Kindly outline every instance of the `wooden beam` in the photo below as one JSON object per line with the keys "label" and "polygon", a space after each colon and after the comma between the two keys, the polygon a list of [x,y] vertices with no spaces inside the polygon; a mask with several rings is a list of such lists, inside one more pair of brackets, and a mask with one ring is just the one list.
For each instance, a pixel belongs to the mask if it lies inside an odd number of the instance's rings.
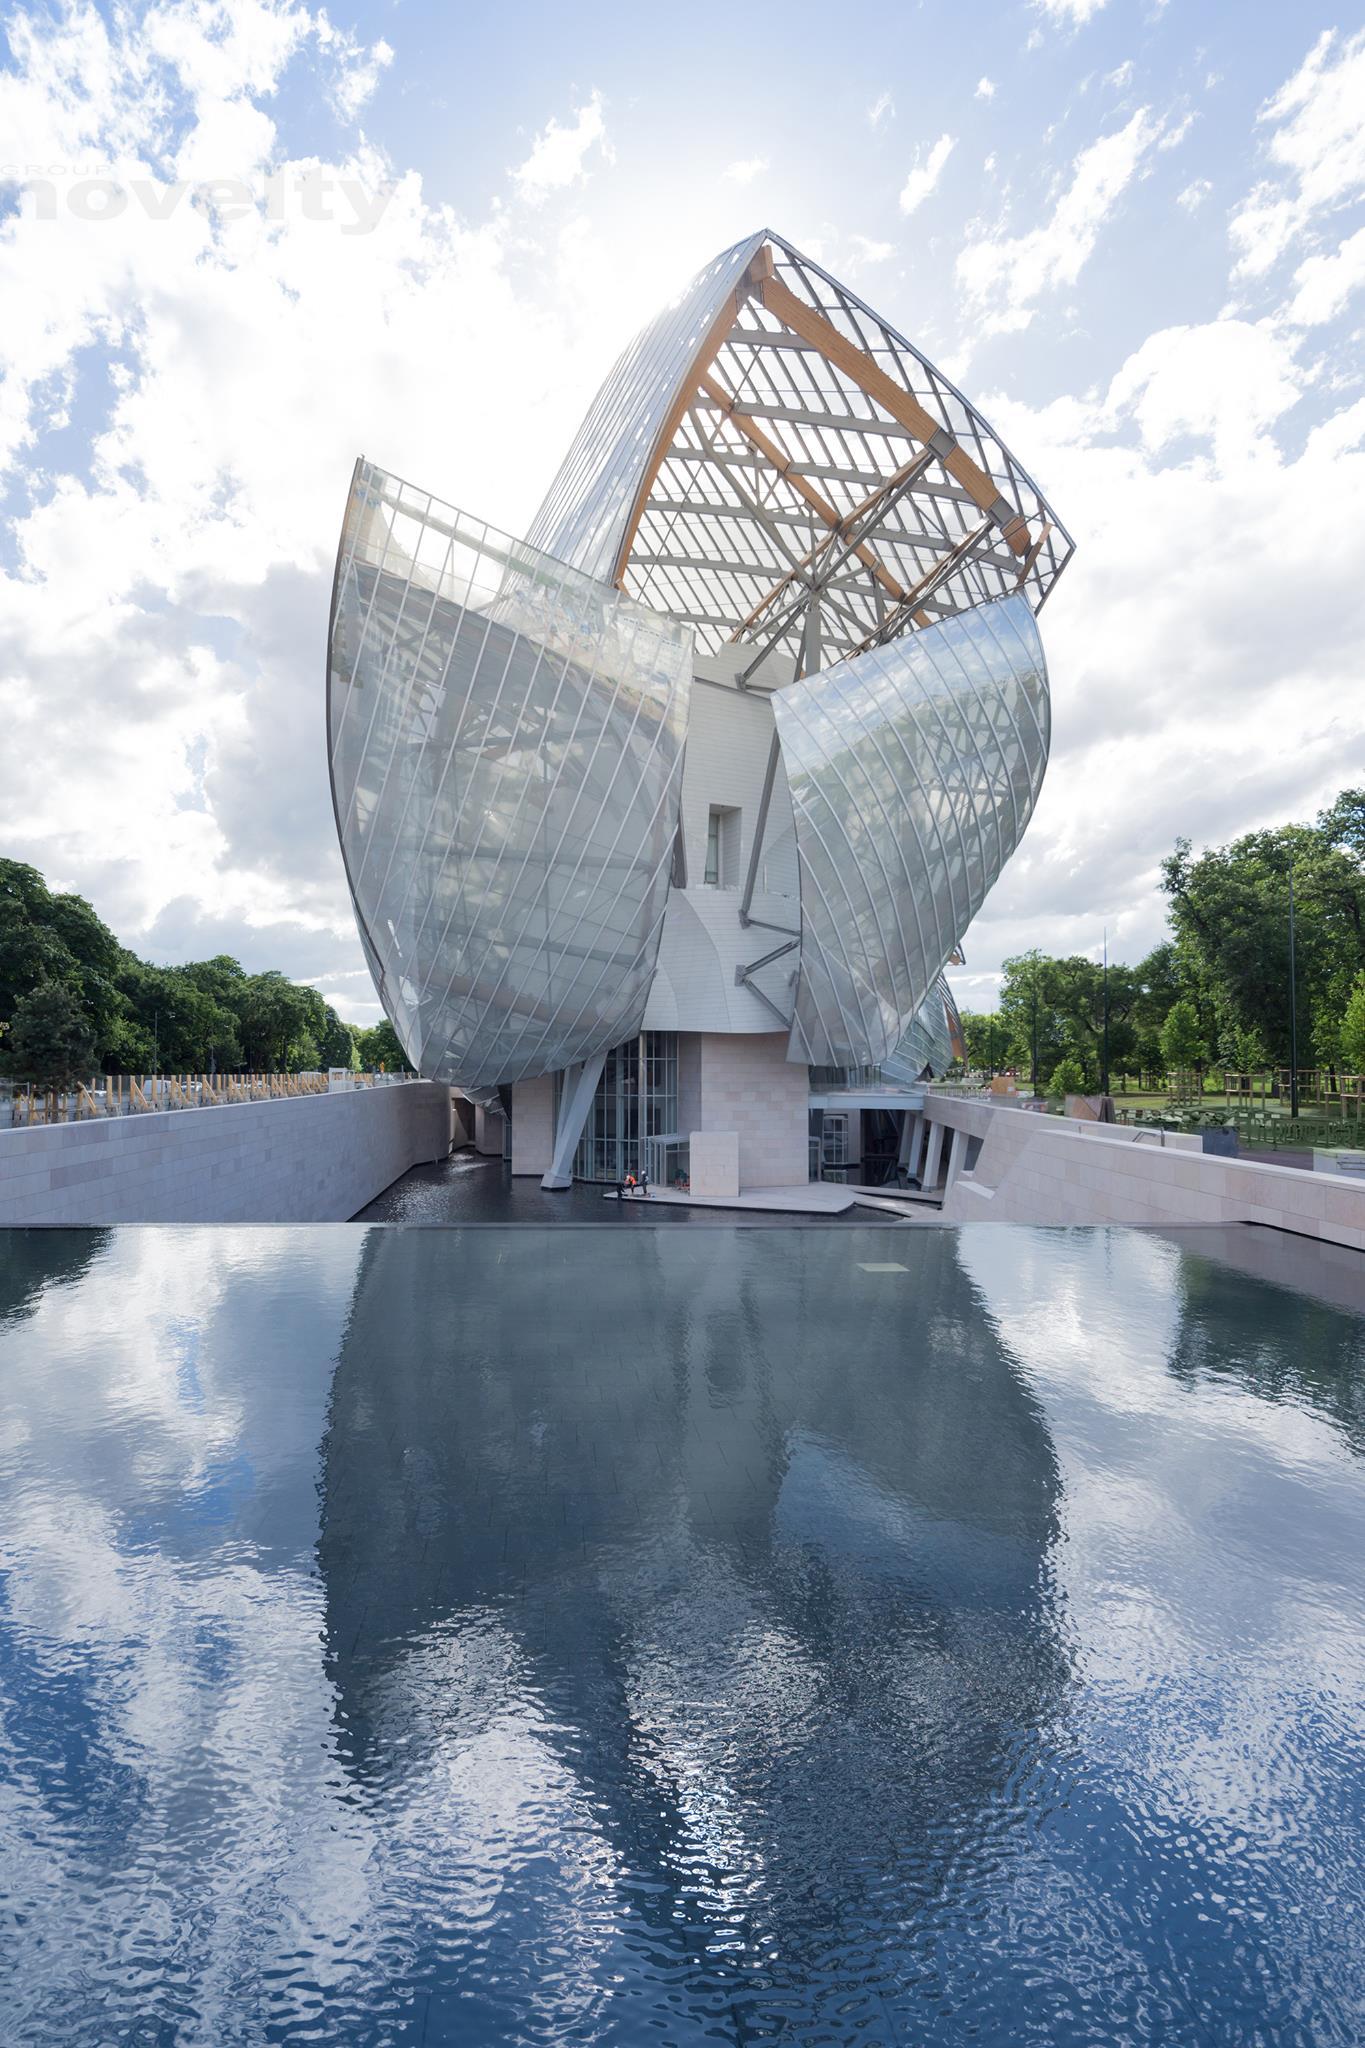
{"label": "wooden beam", "polygon": [[708,369],[733,328],[741,304],[774,274],[771,252],[765,243],[756,253],[737,285],[727,296],[700,343],[687,373],[679,382],[677,395],[659,428],[628,517],[612,573],[613,584],[624,589],[625,574],[638,529],[649,496],[683,418],[693,400],[697,377]]}
{"label": "wooden beam", "polygon": [[1004,537],[1014,554],[1026,555],[1031,541],[1025,520],[1011,508],[1008,519],[998,516],[1004,495],[994,481],[947,432],[942,422],[893,379],[863,350],[842,334],[824,316],[805,304],[774,274],[763,280],[759,294],[763,307],[828,360],[920,441],[941,448],[945,438],[952,444],[940,457],[947,472],[966,489],[976,504],[999,523]]}
{"label": "wooden beam", "polygon": [[[795,577],[838,540],[851,531],[883,500],[909,478],[930,459],[927,452],[921,452],[886,478],[882,484],[849,512],[778,582],[763,595],[750,613],[729,636],[731,641],[737,640],[793,581]],[[891,579],[891,593],[901,599],[907,594],[895,579]],[[918,624],[928,624],[927,617],[920,617]]]}
{"label": "wooden beam", "polygon": [[[789,459],[778,444],[765,434],[752,418],[739,409],[738,402],[711,374],[703,374],[698,381],[701,390],[712,404],[730,419],[738,431],[757,449],[826,526],[835,532],[840,528],[841,517],[833,505],[804,477],[794,472]],[[905,595],[903,589],[872,549],[861,543],[854,552],[888,592],[898,601]]]}

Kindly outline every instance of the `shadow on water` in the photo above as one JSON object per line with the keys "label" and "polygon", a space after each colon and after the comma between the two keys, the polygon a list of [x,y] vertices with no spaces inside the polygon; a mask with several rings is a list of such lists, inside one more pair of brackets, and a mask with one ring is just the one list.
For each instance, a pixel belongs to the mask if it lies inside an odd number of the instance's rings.
{"label": "shadow on water", "polygon": [[428,1827],[398,1884],[412,1913],[437,1924],[458,1862],[489,1910],[448,1934],[450,2038],[552,2037],[583,2000],[595,2012],[593,2039],[786,2037],[879,2038],[908,1974],[932,1989],[934,1929],[951,1868],[991,1853],[988,1815],[1052,1718],[1068,1675],[1048,1606],[1048,1552],[1056,1532],[1056,1470],[1040,1413],[977,1309],[947,1233],[916,1239],[910,1273],[861,1271],[877,1261],[878,1235],[766,1235],[645,1233],[623,1258],[608,1233],[372,1233],[337,1369],[324,1464],[321,1560],[344,1758],[369,1799],[422,1811],[435,1772],[467,1783],[458,1847]]}

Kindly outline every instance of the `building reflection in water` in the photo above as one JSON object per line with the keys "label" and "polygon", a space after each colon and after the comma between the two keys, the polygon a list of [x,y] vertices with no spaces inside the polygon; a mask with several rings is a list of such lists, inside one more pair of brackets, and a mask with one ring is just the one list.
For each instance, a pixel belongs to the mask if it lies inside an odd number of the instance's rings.
{"label": "building reflection in water", "polygon": [[1048,1593],[1057,1474],[1042,1416],[979,1308],[948,1233],[918,1238],[909,1272],[866,1269],[893,1261],[885,1233],[642,1232],[625,1247],[607,1232],[372,1232],[341,1352],[325,1449],[320,1556],[343,1757],[369,1803],[384,1807],[394,1901],[433,1930],[467,2025],[515,2027],[616,2006],[623,2039],[673,2009],[691,2025],[794,2026],[875,2026],[909,1971],[929,1992],[944,1884],[976,1863],[983,1885],[999,1849],[991,1820],[1053,1715],[1067,1676]]}

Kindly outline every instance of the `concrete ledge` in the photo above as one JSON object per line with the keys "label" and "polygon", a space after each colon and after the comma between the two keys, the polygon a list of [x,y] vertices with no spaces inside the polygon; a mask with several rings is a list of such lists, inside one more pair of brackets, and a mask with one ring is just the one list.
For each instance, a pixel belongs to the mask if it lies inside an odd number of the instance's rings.
{"label": "concrete ledge", "polygon": [[413,1082],[401,1085],[0,1131],[0,1226],[98,1226],[137,1223],[260,1223],[345,1221],[413,1165],[446,1156],[451,1138],[451,1090],[435,1083]]}

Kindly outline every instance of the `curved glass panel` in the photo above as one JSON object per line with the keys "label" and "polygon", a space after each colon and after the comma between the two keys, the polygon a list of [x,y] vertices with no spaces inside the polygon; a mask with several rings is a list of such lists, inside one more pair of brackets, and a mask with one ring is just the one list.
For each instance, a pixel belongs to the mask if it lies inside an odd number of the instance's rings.
{"label": "curved glass panel", "polygon": [[940,975],[894,1051],[882,1064],[882,1073],[889,1080],[902,1083],[917,1082],[927,1067],[934,1076],[943,1076],[955,1056],[954,1035],[961,1041],[961,1028],[954,1002],[945,977]]}
{"label": "curved glass panel", "polygon": [[614,1046],[639,1030],[657,956],[677,824],[692,648],[689,629],[362,462],[357,465],[336,569],[328,692],[329,754],[336,821],[362,939],[385,1009],[420,1073],[479,1091],[562,1068]]}
{"label": "curved glass panel", "polygon": [[759,232],[720,254],[635,338],[608,375],[565,458],[530,529],[530,542],[590,575],[610,579],[638,489],[661,430],[710,326],[765,236]]}
{"label": "curved glass panel", "polygon": [[1049,746],[1049,702],[1043,648],[1027,601],[1018,595],[985,605],[814,674],[775,693],[772,701],[793,800],[800,868],[802,943],[791,1052],[820,1066],[882,1065],[896,1052],[947,961],[1021,837],[1041,786]]}

